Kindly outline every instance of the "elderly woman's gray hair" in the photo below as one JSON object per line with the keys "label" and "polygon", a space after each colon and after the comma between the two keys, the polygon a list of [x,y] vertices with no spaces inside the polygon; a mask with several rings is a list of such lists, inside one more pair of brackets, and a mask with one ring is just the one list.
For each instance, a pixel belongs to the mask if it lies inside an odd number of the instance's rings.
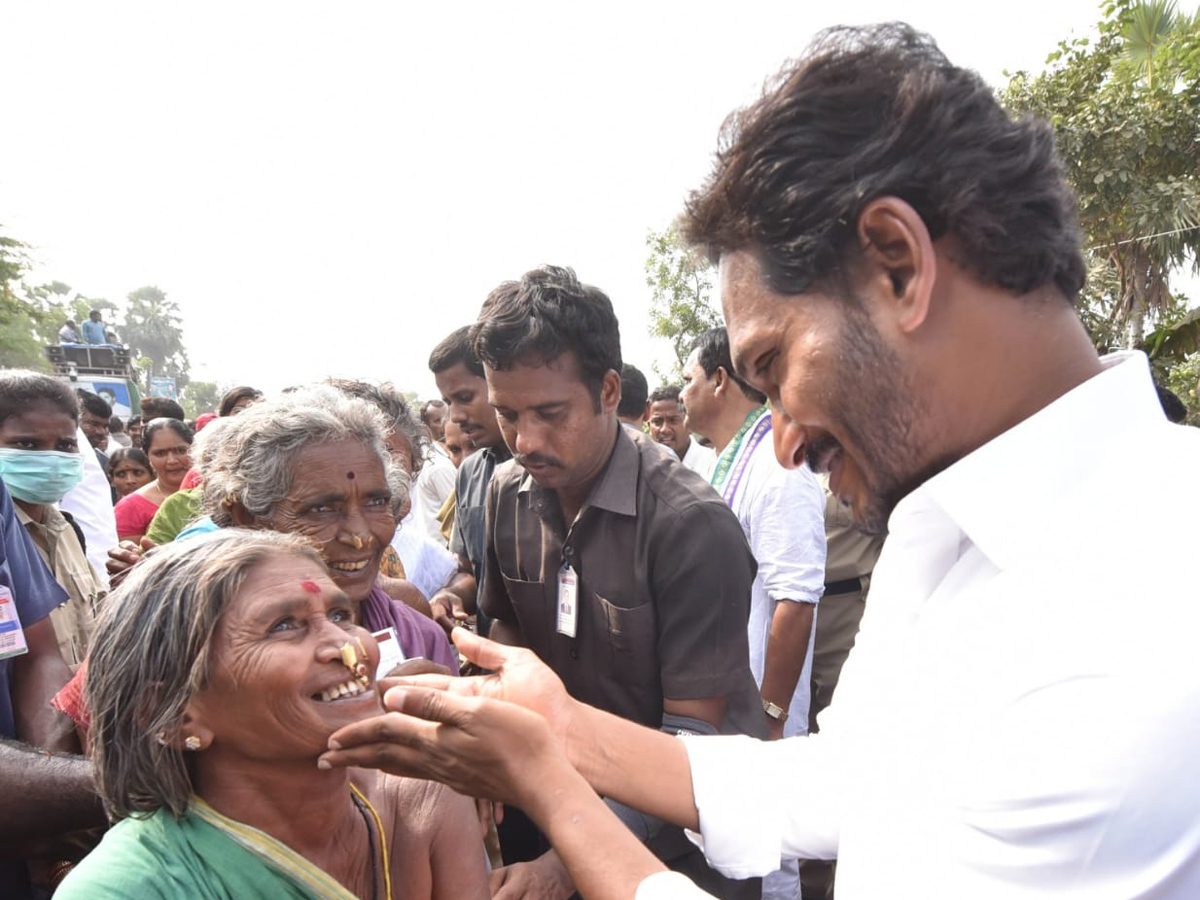
{"label": "elderly woman's gray hair", "polygon": [[391,428],[380,411],[371,404],[328,386],[314,386],[287,393],[277,399],[250,406],[222,427],[215,456],[204,474],[202,508],[222,528],[232,523],[230,508],[237,502],[256,520],[268,519],[277,505],[287,498],[293,481],[295,459],[301,451],[315,445],[345,441],[359,441],[379,456],[392,496],[392,510],[397,513],[408,498],[409,478],[402,468],[394,464],[384,442]]}
{"label": "elderly woman's gray hair", "polygon": [[406,399],[392,383],[377,384],[355,380],[330,378],[327,383],[346,394],[369,402],[383,413],[390,430],[404,437],[411,449],[412,465],[410,477],[415,478],[422,468],[423,463],[431,449],[431,437],[428,429],[420,420]]}
{"label": "elderly woman's gray hair", "polygon": [[211,675],[212,639],[220,618],[251,571],[263,561],[285,554],[306,557],[323,567],[318,551],[302,536],[269,531],[229,528],[189,540],[167,544],[150,552],[106,602],[96,628],[86,677],[85,700],[91,716],[89,743],[98,789],[109,815],[115,819],[148,814],[165,807],[180,817],[194,789],[182,745],[181,724],[190,699],[207,684]]}

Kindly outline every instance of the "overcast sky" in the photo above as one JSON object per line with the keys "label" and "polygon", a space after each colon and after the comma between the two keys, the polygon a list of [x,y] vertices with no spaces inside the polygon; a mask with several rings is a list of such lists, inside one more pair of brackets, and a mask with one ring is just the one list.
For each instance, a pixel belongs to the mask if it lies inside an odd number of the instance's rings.
{"label": "overcast sky", "polygon": [[1004,70],[1038,70],[1061,38],[1090,32],[1101,14],[1095,0],[1015,0],[992,6],[922,2],[643,2],[638,4],[345,2],[49,3],[0,0],[0,78],[5,136],[0,143],[0,229],[34,246],[34,283],[58,279],[87,295],[120,301],[139,285],[156,284],[180,307],[194,378],[273,389],[331,374],[390,380],[427,398],[436,390],[425,365],[431,347],[454,328],[472,321],[490,287],[545,262],[567,265],[611,295],[621,320],[625,358],[647,371],[670,351],[648,337],[645,233],[666,226],[708,170],[719,126],[728,111],[755,98],[764,79],[824,25],[902,18],[933,34],[950,58],[1000,85]]}

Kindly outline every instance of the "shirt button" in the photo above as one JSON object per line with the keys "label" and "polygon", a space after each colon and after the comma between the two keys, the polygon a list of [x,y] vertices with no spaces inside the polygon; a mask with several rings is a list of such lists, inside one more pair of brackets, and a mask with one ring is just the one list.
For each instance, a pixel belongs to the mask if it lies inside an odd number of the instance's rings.
{"label": "shirt button", "polygon": [[569,650],[569,654],[572,659],[577,660],[578,658],[578,652],[576,647],[572,646]]}

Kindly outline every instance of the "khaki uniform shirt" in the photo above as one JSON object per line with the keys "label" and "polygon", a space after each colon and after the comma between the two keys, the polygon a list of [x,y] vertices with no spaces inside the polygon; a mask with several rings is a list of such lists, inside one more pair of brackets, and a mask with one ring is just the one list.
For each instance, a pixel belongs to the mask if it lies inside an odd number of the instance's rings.
{"label": "khaki uniform shirt", "polygon": [[75,531],[56,506],[46,505],[43,524],[35,523],[19,505],[14,505],[17,517],[30,535],[40,555],[55,579],[68,592],[69,600],[49,613],[64,661],[69,665],[79,664],[87,655],[98,605],[105,595],[106,589],[85,556]]}

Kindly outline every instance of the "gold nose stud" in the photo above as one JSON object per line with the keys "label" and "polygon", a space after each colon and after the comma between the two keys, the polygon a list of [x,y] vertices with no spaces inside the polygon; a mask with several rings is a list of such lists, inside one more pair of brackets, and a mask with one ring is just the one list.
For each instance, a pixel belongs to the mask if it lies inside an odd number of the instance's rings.
{"label": "gold nose stud", "polygon": [[351,670],[355,677],[364,688],[369,685],[369,678],[366,663],[368,657],[361,639],[357,639],[358,648],[362,651],[361,660],[354,646],[348,642],[339,649],[341,660],[346,667]]}

